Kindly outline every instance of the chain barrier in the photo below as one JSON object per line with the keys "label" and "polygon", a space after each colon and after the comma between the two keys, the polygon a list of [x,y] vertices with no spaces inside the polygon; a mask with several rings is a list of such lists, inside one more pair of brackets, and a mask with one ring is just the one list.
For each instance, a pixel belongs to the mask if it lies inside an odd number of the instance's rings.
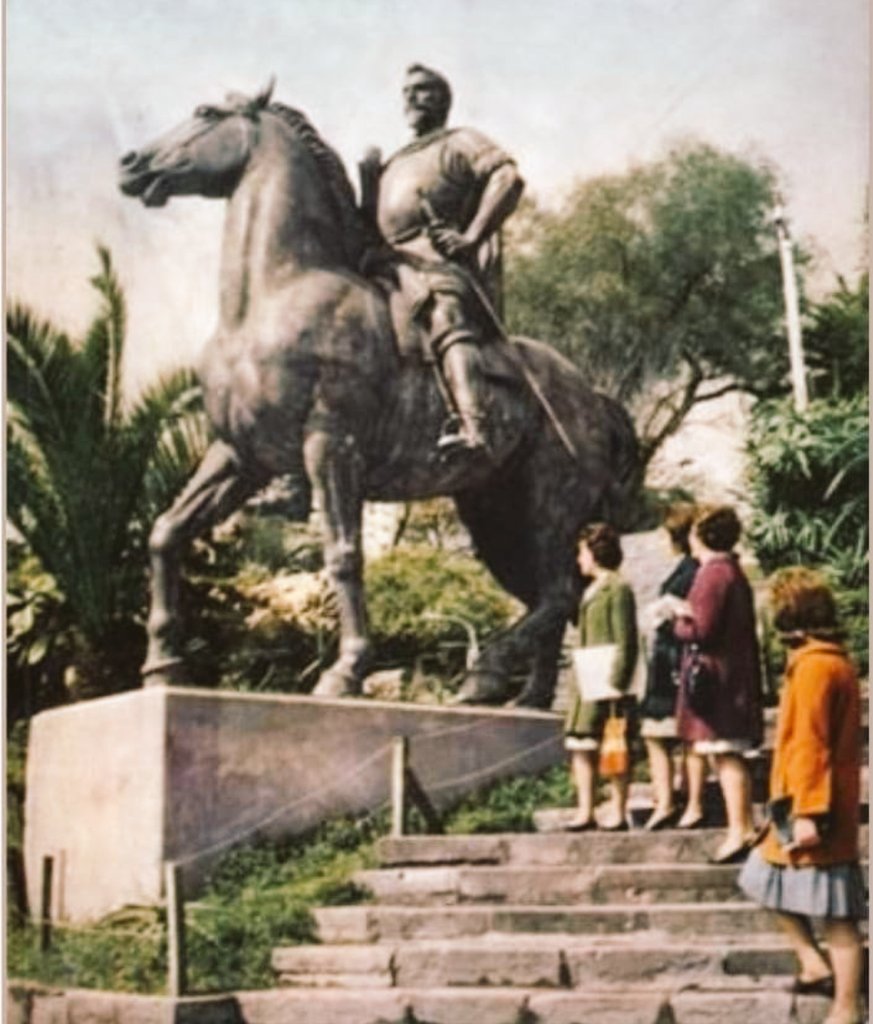
{"label": "chain barrier", "polygon": [[392,750],[390,742],[378,748],[369,756],[321,787],[310,791],[275,809],[256,822],[246,826],[239,831],[193,853],[175,860],[176,864],[181,867],[187,866],[204,857],[209,856],[236,845],[260,831],[271,823],[306,803],[311,802],[331,791],[336,789],[344,782],[356,776],[367,767]]}
{"label": "chain barrier", "polygon": [[562,744],[562,735],[556,734],[529,746],[497,762],[480,769],[465,773],[441,782],[427,786],[429,792],[439,791],[479,779],[495,771],[522,760],[533,753],[554,744]]}

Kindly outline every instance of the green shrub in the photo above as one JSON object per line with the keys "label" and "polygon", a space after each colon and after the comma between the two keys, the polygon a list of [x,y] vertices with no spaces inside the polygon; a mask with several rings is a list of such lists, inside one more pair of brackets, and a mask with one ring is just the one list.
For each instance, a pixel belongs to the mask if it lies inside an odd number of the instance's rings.
{"label": "green shrub", "polygon": [[751,498],[754,510],[747,534],[766,573],[795,563],[820,568],[829,576],[835,589],[852,650],[865,670],[867,665],[869,534],[868,503],[868,417],[866,393],[839,401],[816,401],[801,415],[786,401],[764,403],[755,408],[749,442]]}
{"label": "green shrub", "polygon": [[[188,573],[188,604],[193,613],[188,620],[186,658],[194,684],[242,690],[308,692],[336,655],[338,640],[338,611],[335,597],[324,570],[316,571],[320,554],[309,530],[287,526],[283,541],[265,528],[246,525],[227,535],[198,547]],[[375,669],[401,667],[416,671],[417,685],[405,688],[404,695],[434,696],[463,671],[471,630],[478,641],[506,625],[516,607],[477,560],[468,555],[423,545],[402,546],[366,565],[365,576]]]}
{"label": "green shrub", "polygon": [[483,565],[470,556],[422,546],[396,549],[368,566],[366,576],[370,622],[376,663],[381,667],[417,665],[421,670],[447,679],[463,672],[470,629],[479,641],[507,625],[515,609],[514,602],[492,579]]}

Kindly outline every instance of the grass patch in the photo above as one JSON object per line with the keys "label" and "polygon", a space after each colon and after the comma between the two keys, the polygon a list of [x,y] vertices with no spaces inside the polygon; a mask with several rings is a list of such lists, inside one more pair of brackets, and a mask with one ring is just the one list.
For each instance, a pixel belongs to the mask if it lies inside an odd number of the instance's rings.
{"label": "grass patch", "polygon": [[571,806],[576,799],[566,766],[557,765],[538,775],[517,777],[496,783],[465,798],[445,819],[446,832],[457,834],[472,834],[510,832],[529,832],[534,830],[533,813],[539,809],[560,806]]}
{"label": "grass patch", "polygon": [[[361,901],[366,896],[350,879],[355,870],[374,864],[373,844],[386,827],[386,817],[383,813],[355,820],[346,818],[326,822],[309,835],[281,842],[265,842],[229,853],[214,869],[200,898],[186,905],[189,990],[194,993],[270,987],[275,982],[269,963],[274,946],[315,942],[311,907]],[[57,929],[50,951],[39,953],[37,928],[10,918],[7,930],[7,976],[63,987],[79,987],[154,994],[166,991],[167,966],[165,913],[161,909],[127,908],[85,929]]]}

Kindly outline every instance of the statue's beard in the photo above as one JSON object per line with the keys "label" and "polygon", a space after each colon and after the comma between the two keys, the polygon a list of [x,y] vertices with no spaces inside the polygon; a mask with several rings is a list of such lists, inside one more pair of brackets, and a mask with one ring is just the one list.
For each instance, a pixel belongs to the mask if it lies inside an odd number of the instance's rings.
{"label": "statue's beard", "polygon": [[407,120],[410,126],[418,136],[443,126],[447,118],[448,111],[429,108],[415,107],[408,107],[407,112]]}

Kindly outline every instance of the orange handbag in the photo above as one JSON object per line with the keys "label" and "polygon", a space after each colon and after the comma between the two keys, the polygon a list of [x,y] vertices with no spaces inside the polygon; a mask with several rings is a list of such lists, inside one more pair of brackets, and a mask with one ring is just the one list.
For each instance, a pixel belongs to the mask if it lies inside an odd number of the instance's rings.
{"label": "orange handbag", "polygon": [[614,705],[612,705],[609,716],[605,722],[599,757],[599,773],[604,776],[622,776],[628,773],[630,763],[627,736],[627,723],[626,719],[616,714]]}

